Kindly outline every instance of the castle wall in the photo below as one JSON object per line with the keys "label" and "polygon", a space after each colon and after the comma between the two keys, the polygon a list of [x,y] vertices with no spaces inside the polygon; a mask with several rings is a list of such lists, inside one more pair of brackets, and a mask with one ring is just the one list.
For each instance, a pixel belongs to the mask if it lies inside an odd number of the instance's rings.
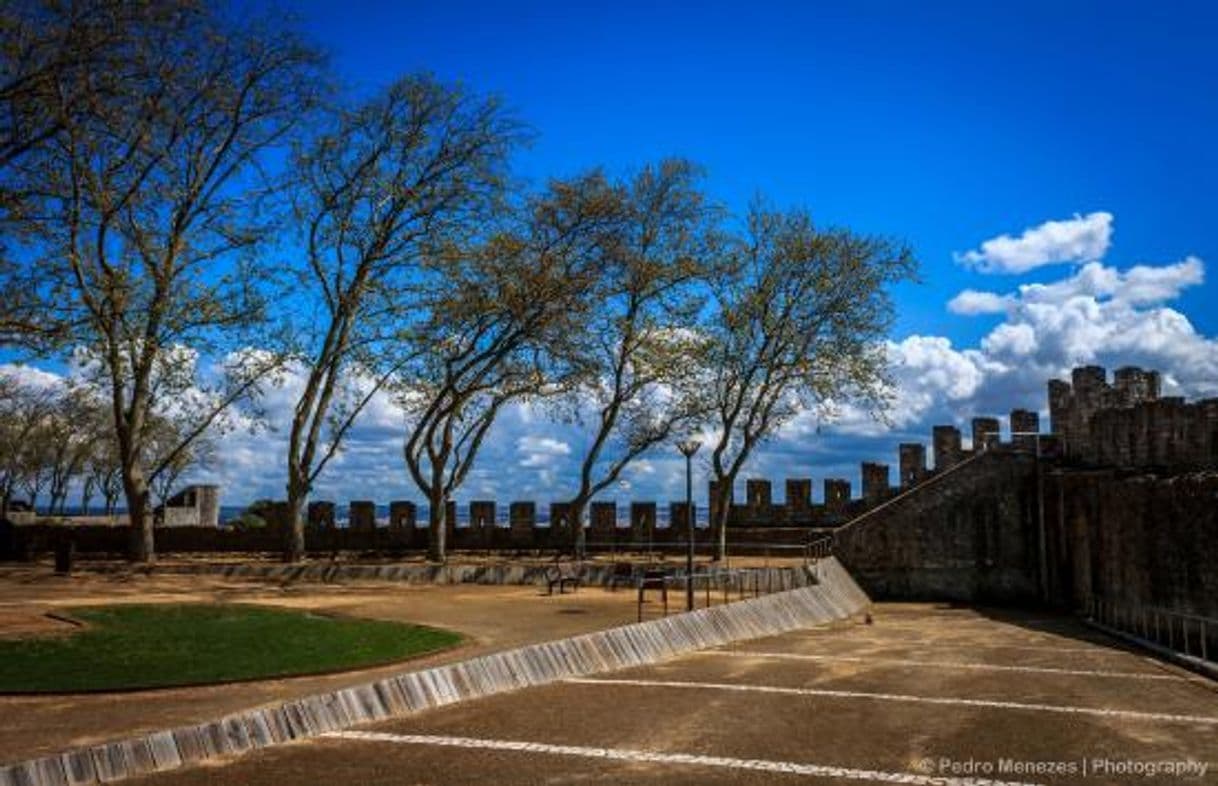
{"label": "castle wall", "polygon": [[1218,399],[1206,399],[1189,403],[1178,397],[1161,397],[1161,379],[1157,372],[1131,367],[1117,369],[1110,385],[1103,367],[1089,366],[1074,370],[1070,384],[1060,380],[1049,381],[1048,388],[1052,430],[1061,437],[1066,457],[1077,464],[1092,466],[1134,467],[1182,470],[1211,467],[1218,463]]}
{"label": "castle wall", "polygon": [[1045,498],[1049,557],[1049,585],[1054,601],[1075,608],[1084,608],[1096,597],[1125,604],[1165,608],[1218,617],[1218,505],[1218,472],[1197,472],[1164,477],[1111,470],[1068,470],[1046,476]]}
{"label": "castle wall", "polygon": [[863,515],[835,533],[835,553],[874,599],[1034,602],[1038,588],[1035,486],[1035,457],[1025,453],[995,451],[941,476],[929,479],[915,490]]}

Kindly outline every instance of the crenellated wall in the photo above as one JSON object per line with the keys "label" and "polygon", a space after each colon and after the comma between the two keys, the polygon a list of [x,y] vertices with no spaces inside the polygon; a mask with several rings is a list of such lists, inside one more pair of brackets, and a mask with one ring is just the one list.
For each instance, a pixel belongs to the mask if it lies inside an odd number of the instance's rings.
{"label": "crenellated wall", "polygon": [[937,471],[916,484],[905,480],[917,474],[916,450],[902,445],[902,493],[852,520],[834,533],[836,551],[866,589],[879,598],[1046,602],[1083,609],[1095,598],[1218,616],[1218,405],[1215,398],[1194,402],[1159,397],[1159,374],[1128,366],[1117,371],[1110,385],[1103,367],[1075,368],[1069,383],[1055,379],[1047,385],[1054,434],[1040,434],[1038,414],[1016,409],[1010,415],[1010,443],[992,441],[999,425],[991,418],[973,419],[973,451],[961,449],[959,431],[950,425],[934,428]]}
{"label": "crenellated wall", "polygon": [[[1042,433],[1039,413],[1026,409],[1011,410],[1005,442],[999,419],[983,415],[970,420],[971,445],[966,449],[959,426],[934,426],[928,468],[926,444],[907,442],[899,446],[896,478],[886,463],[864,462],[861,468],[861,498],[854,498],[849,480],[823,477],[823,502],[813,502],[813,478],[786,478],[784,502],[775,502],[771,480],[751,477],[744,482],[744,500],[730,502],[728,543],[739,555],[758,545],[797,549],[832,532],[838,554],[869,592],[880,598],[1051,602],[1080,608],[1096,597],[1218,615],[1218,398],[1192,402],[1161,396],[1159,374],[1134,367],[1117,369],[1110,384],[1105,368],[1089,366],[1073,370],[1070,381],[1051,380],[1047,386],[1051,433]],[[448,542],[453,549],[563,549],[573,542],[569,509],[564,503],[548,504],[549,525],[539,519],[537,502],[511,501],[505,523],[494,500],[474,500],[459,527],[456,502],[448,502]],[[347,528],[336,527],[335,504],[323,500],[309,504],[307,546],[312,551],[396,552],[426,548],[428,532],[413,502],[391,502],[387,527],[376,519],[376,506],[367,500],[350,502]],[[591,550],[620,549],[684,541],[688,513],[683,503],[595,501],[589,508]],[[240,533],[213,527],[169,527],[157,531],[157,548],[163,551],[274,551],[282,547],[283,503],[268,509],[268,530]],[[125,531],[106,527],[21,526],[14,529],[12,549],[24,554],[47,548],[66,533],[77,540],[79,552],[123,552],[128,545]],[[694,538],[704,546],[711,542],[706,528],[698,527]],[[670,525],[665,527],[658,512],[667,511]]]}
{"label": "crenellated wall", "polygon": [[1104,368],[1096,366],[1074,369],[1070,383],[1057,379],[1049,382],[1051,429],[1060,437],[1067,458],[1076,463],[1092,466],[1155,468],[1182,470],[1213,466],[1218,460],[1218,399],[1205,399],[1189,403],[1180,397],[1160,397],[1161,382],[1159,373],[1130,366],[1117,369],[1110,385]]}

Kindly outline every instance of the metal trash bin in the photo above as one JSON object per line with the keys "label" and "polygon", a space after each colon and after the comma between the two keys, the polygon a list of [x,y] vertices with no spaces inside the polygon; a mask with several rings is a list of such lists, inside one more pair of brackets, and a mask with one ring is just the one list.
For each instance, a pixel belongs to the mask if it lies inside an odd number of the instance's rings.
{"label": "metal trash bin", "polygon": [[75,548],[75,542],[73,538],[67,537],[60,537],[56,542],[54,551],[55,555],[55,573],[63,575],[67,575],[71,573],[74,558]]}

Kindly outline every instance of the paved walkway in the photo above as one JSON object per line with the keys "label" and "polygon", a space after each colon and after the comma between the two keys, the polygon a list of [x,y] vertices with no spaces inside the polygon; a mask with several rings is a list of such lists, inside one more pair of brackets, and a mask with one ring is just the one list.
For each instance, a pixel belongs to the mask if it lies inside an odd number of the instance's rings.
{"label": "paved walkway", "polygon": [[662,664],[470,702],[301,744],[267,749],[223,765],[167,774],[143,781],[159,785],[319,783],[410,784],[662,783],[667,784],[876,782],[961,786],[991,783],[1218,784],[1218,685],[1121,647],[1067,618],[921,606],[878,606],[873,625],[851,624],[797,633],[704,652]]}

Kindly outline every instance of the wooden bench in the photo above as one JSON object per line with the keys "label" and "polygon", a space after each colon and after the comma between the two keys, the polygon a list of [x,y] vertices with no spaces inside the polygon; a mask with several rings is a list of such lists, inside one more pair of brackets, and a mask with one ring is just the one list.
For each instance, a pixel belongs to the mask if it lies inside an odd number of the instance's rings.
{"label": "wooden bench", "polygon": [[548,589],[547,594],[552,595],[556,585],[562,595],[567,586],[571,586],[574,593],[582,583],[578,567],[570,563],[556,563],[548,567],[545,575]]}

